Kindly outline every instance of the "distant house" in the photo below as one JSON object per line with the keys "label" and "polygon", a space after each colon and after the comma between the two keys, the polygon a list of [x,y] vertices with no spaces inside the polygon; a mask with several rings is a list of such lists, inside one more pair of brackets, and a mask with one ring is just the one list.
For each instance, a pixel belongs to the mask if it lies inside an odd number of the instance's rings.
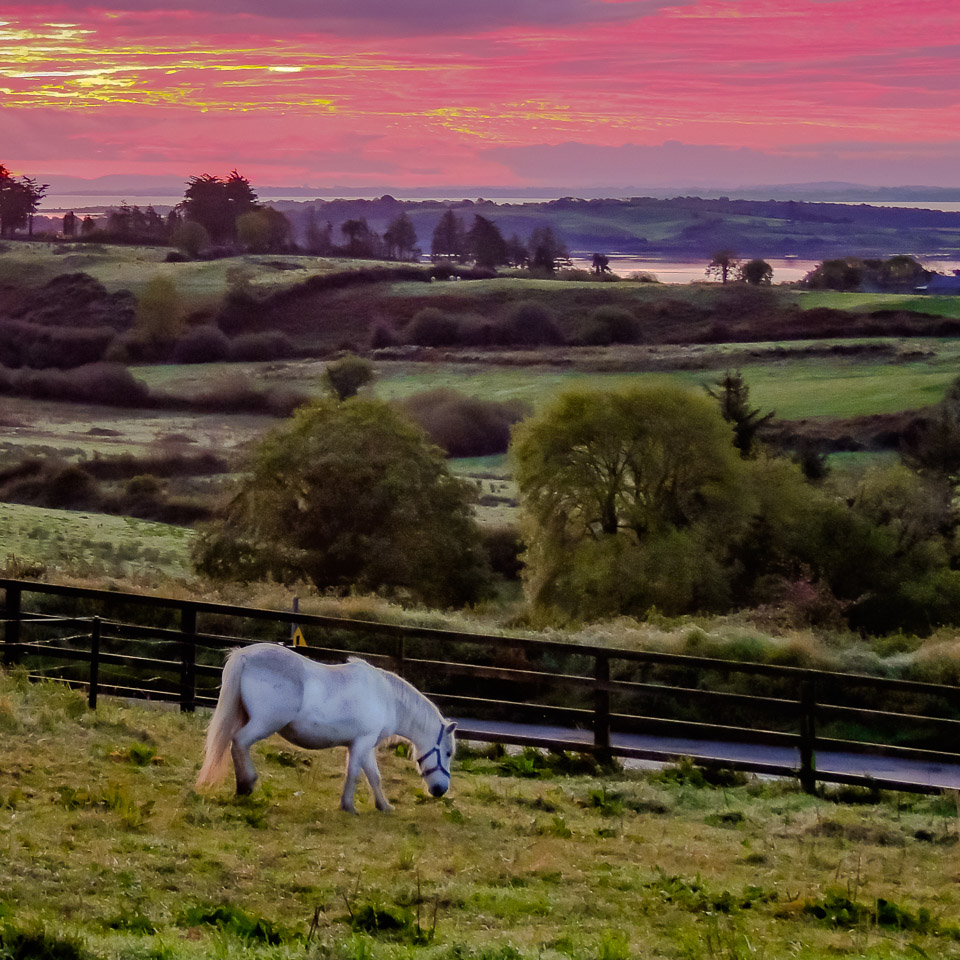
{"label": "distant house", "polygon": [[935,274],[923,285],[916,287],[917,291],[931,295],[960,296],[960,270],[955,270],[952,275]]}

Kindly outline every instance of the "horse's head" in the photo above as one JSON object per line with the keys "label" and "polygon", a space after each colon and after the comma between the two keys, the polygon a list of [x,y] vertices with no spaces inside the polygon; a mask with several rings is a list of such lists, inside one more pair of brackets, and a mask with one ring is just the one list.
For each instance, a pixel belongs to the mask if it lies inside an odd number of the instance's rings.
{"label": "horse's head", "polygon": [[450,784],[450,765],[456,750],[455,731],[458,723],[442,721],[436,742],[417,758],[420,774],[430,794],[438,798],[446,793]]}

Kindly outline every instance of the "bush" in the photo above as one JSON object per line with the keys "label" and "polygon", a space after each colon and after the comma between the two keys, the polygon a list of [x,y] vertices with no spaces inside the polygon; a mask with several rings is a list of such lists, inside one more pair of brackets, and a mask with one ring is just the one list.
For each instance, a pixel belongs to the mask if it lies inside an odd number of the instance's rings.
{"label": "bush", "polygon": [[557,344],[563,343],[563,339],[556,322],[556,318],[551,310],[538,301],[521,301],[509,309],[502,324],[505,342],[512,345],[531,346]]}
{"label": "bush", "polygon": [[600,306],[589,315],[591,320],[605,328],[609,337],[609,342],[616,343],[635,343],[639,338],[640,328],[636,317],[627,309],[615,306]]}
{"label": "bush", "polygon": [[519,529],[511,524],[500,526],[481,526],[480,530],[484,548],[491,570],[508,581],[518,580],[523,566],[521,557],[524,547]]}
{"label": "bush", "polygon": [[460,342],[460,332],[458,322],[453,318],[449,317],[436,308],[428,307],[419,311],[411,320],[405,331],[406,340],[410,343],[421,346],[442,346],[455,345]]}
{"label": "bush", "polygon": [[354,355],[349,354],[340,359],[327,365],[321,378],[324,388],[341,401],[356,396],[360,389],[372,381],[374,377],[373,365],[368,360]]}
{"label": "bush", "polygon": [[432,442],[438,445],[451,457],[469,457],[490,455],[505,452],[509,443],[511,426],[532,412],[529,405],[519,401],[505,402],[488,401],[464,395],[452,389],[440,388],[413,395],[399,404],[400,409],[423,429]]}
{"label": "bush", "polygon": [[190,262],[192,258],[187,253],[176,250],[170,250],[163,261],[167,263],[177,263]]}
{"label": "bush", "polygon": [[388,326],[379,323],[373,330],[370,337],[370,349],[374,350],[391,348],[398,345],[399,341],[393,330]]}
{"label": "bush", "polygon": [[76,328],[34,324],[17,320],[0,321],[0,364],[10,368],[29,367],[36,369],[56,368],[67,369],[98,362],[103,359],[116,334],[116,330],[109,326]]}
{"label": "bush", "polygon": [[171,357],[172,362],[185,364],[219,362],[229,357],[231,344],[226,335],[217,327],[210,325],[202,325],[192,329],[175,343]]}
{"label": "bush", "polygon": [[122,407],[151,406],[148,388],[141,382],[136,380],[126,368],[118,364],[98,363],[82,366],[69,371],[37,370],[6,371],[0,381],[0,390],[9,394],[51,400],[99,404]]}
{"label": "bush", "polygon": [[229,342],[229,360],[234,361],[269,361],[288,358],[294,355],[295,349],[292,341],[286,334],[279,331],[261,331],[236,337]]}

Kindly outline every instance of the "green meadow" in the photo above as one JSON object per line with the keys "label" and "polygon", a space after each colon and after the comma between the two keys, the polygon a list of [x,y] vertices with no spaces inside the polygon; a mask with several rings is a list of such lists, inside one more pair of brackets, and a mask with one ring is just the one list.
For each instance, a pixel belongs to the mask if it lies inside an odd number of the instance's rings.
{"label": "green meadow", "polygon": [[52,685],[26,683],[16,671],[0,676],[0,955],[68,960],[195,960],[232,957],[319,960],[751,960],[825,960],[836,957],[906,960],[960,957],[960,889],[956,882],[957,821],[955,800],[844,789],[807,797],[791,783],[710,775],[684,763],[661,771],[599,771],[537,755],[462,751],[454,765],[451,793],[438,802],[425,797],[411,760],[382,747],[380,765],[394,814],[378,815],[361,785],[356,818],[337,811],[344,751],[305,753],[274,737],[253,750],[261,780],[251,798],[235,799],[228,784],[209,794],[193,791],[208,713],[189,715],[103,698],[96,713],[88,710],[82,694]]}
{"label": "green meadow", "polygon": [[195,534],[187,528],[124,517],[78,511],[50,509],[18,504],[0,503],[0,563],[6,562],[8,575],[14,574],[17,563],[10,558],[27,558],[34,563],[69,570],[75,574],[132,577],[161,574],[173,578],[184,578],[190,576],[189,545]]}

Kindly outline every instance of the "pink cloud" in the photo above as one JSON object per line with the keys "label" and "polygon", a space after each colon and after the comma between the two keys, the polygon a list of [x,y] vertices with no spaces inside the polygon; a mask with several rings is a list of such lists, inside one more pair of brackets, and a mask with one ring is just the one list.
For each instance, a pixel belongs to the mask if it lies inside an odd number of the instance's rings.
{"label": "pink cloud", "polygon": [[[491,0],[484,4],[373,0],[256,0],[184,0],[172,11],[155,0],[106,0],[95,6],[77,1],[41,6],[20,2],[0,15],[0,143],[16,145],[17,156],[0,157],[8,165],[91,175],[130,169],[186,175],[201,166],[228,168],[236,162],[288,182],[332,180],[459,183],[584,182],[600,170],[671,170],[702,183],[729,162],[759,179],[806,169],[799,179],[840,179],[858,171],[899,182],[951,182],[960,92],[960,14],[954,0],[833,0],[751,0],[750,5],[732,0]],[[860,154],[829,146],[839,140],[860,146]],[[902,144],[900,152],[873,148],[871,144]],[[923,144],[939,145],[947,152],[941,157]]]}

